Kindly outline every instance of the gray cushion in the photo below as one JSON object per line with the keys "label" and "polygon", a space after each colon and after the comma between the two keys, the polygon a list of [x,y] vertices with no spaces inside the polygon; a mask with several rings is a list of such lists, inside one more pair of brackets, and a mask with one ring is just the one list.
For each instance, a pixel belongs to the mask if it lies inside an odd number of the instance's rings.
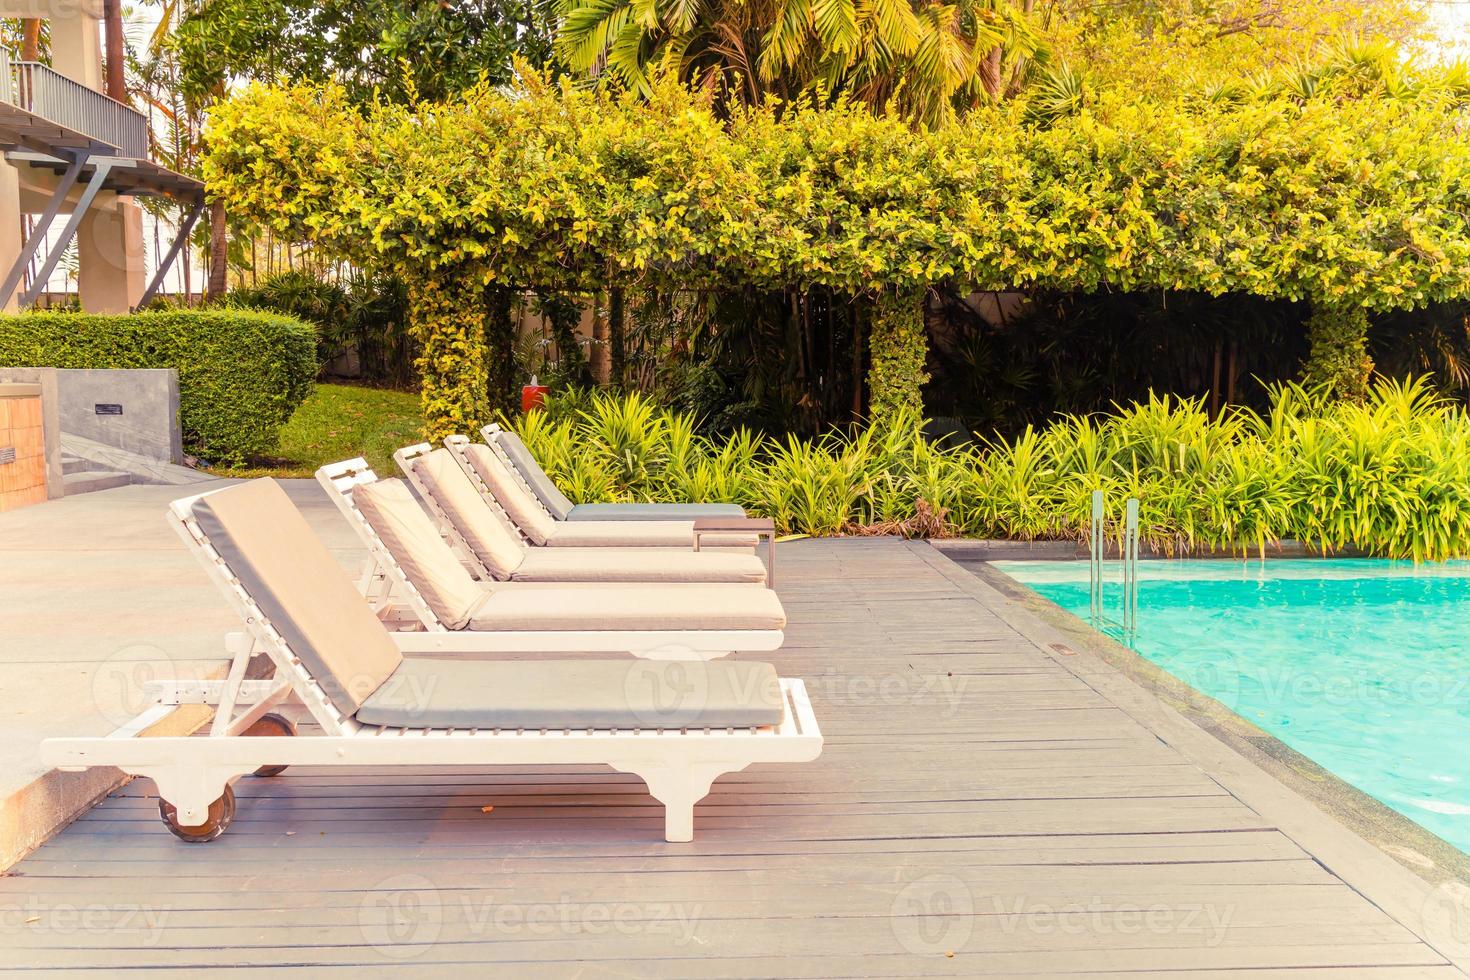
{"label": "gray cushion", "polygon": [[243,483],[201,497],[192,507],[193,515],[215,550],[296,656],[303,663],[339,711],[348,716],[397,669],[403,659],[389,633],[280,486],[270,478]]}
{"label": "gray cushion", "polygon": [[574,505],[564,519],[570,521],[691,521],[698,518],[733,517],[745,517],[744,508],[735,504],[713,503],[591,503]]}
{"label": "gray cushion", "polygon": [[498,445],[540,501],[557,520],[566,520],[575,505],[559,489],[537,462],[524,442],[514,432],[502,431],[498,437]]}
{"label": "gray cushion", "polygon": [[628,660],[546,661],[477,661],[410,658],[357,710],[357,720],[366,724],[408,728],[597,729],[618,728],[748,727],[778,724],[783,716],[783,701],[775,668],[768,663]]}

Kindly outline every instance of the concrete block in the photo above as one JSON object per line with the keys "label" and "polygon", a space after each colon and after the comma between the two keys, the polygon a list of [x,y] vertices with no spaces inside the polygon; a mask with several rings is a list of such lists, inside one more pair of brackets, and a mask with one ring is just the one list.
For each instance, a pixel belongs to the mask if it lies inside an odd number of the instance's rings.
{"label": "concrete block", "polygon": [[[159,461],[181,464],[183,460],[177,371],[166,369],[103,370],[58,370],[60,425],[62,431]],[[122,414],[104,414],[117,409]]]}

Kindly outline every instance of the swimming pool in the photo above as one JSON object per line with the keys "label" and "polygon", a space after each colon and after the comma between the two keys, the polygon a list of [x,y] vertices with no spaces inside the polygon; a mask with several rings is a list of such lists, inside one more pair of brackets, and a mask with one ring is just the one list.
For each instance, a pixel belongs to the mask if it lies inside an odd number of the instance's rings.
{"label": "swimming pool", "polygon": [[[1406,562],[1354,560],[1141,561],[1137,629],[1130,638],[1108,623],[1102,629],[1197,690],[1215,698],[1305,756],[1470,854],[1470,561],[1416,567]],[[998,568],[1085,621],[1089,615],[1087,562],[993,562]],[[1117,621],[1121,599],[1118,565],[1109,564],[1103,614]]]}

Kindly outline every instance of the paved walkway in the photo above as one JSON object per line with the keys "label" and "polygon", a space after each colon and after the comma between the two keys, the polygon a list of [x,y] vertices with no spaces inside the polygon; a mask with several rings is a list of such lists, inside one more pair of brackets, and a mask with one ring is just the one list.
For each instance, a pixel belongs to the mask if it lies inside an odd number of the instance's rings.
{"label": "paved walkway", "polygon": [[[366,771],[292,770],[273,780],[242,779],[238,819],[224,838],[205,846],[180,845],[161,827],[147,782],[131,783],[0,878],[0,967],[129,968],[309,967],[314,975],[454,974],[482,964],[531,976],[1169,975],[1260,980],[1279,977],[1434,978],[1466,976],[1448,962],[1466,938],[1432,889],[1088,653],[1065,646],[1023,610],[923,544],[884,539],[802,541],[782,546],[780,589],[791,621],[786,647],[773,658],[783,674],[805,677],[828,743],[820,760],[799,766],[760,766],[722,779],[698,810],[693,844],[663,843],[660,811],[635,779],[594,769]],[[77,599],[102,580],[128,592],[54,626],[39,605],[7,596],[1,617],[6,639],[29,636],[27,661],[87,656],[87,630],[119,649],[140,641],[182,658],[213,653],[229,617],[160,520],[149,552],[104,516],[18,541],[13,519],[0,523],[2,557],[37,554],[77,582]],[[323,499],[309,514],[337,548],[347,532]],[[26,586],[54,612],[69,606],[40,586]],[[149,506],[117,490],[120,514]],[[52,721],[34,714],[19,730]]]}
{"label": "paved walkway", "polygon": [[[160,676],[206,677],[224,668],[223,633],[240,627],[215,588],[163,518],[169,501],[190,492],[201,492],[221,482],[194,487],[132,486],[62,499],[0,515],[0,703],[6,706],[0,713],[0,869],[33,845],[36,828],[45,833],[86,799],[107,788],[105,773],[55,774],[45,782],[36,749],[45,737],[68,734],[105,734],[140,710],[137,696],[143,681]],[[364,552],[312,480],[285,481],[288,491],[309,513],[345,566],[358,571]]]}

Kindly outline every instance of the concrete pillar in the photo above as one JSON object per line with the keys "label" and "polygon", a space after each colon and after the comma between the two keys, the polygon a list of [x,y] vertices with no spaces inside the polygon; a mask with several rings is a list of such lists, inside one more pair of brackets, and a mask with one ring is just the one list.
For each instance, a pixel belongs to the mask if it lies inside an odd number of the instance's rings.
{"label": "concrete pillar", "polygon": [[[17,259],[21,249],[23,227],[20,197],[19,176],[15,167],[0,160],[0,278],[6,276]],[[19,292],[18,288],[10,296],[0,297],[0,311],[11,313],[17,310],[16,298]]]}
{"label": "concrete pillar", "polygon": [[101,4],[92,0],[84,0],[73,4],[57,4],[49,14],[53,66],[58,72],[99,92],[104,91],[102,68],[102,53],[100,32]]}
{"label": "concrete pillar", "polygon": [[82,309],[88,312],[107,313],[126,313],[141,300],[145,288],[144,247],[141,209],[130,200],[122,200],[104,191],[84,217],[78,229],[79,297]]}

